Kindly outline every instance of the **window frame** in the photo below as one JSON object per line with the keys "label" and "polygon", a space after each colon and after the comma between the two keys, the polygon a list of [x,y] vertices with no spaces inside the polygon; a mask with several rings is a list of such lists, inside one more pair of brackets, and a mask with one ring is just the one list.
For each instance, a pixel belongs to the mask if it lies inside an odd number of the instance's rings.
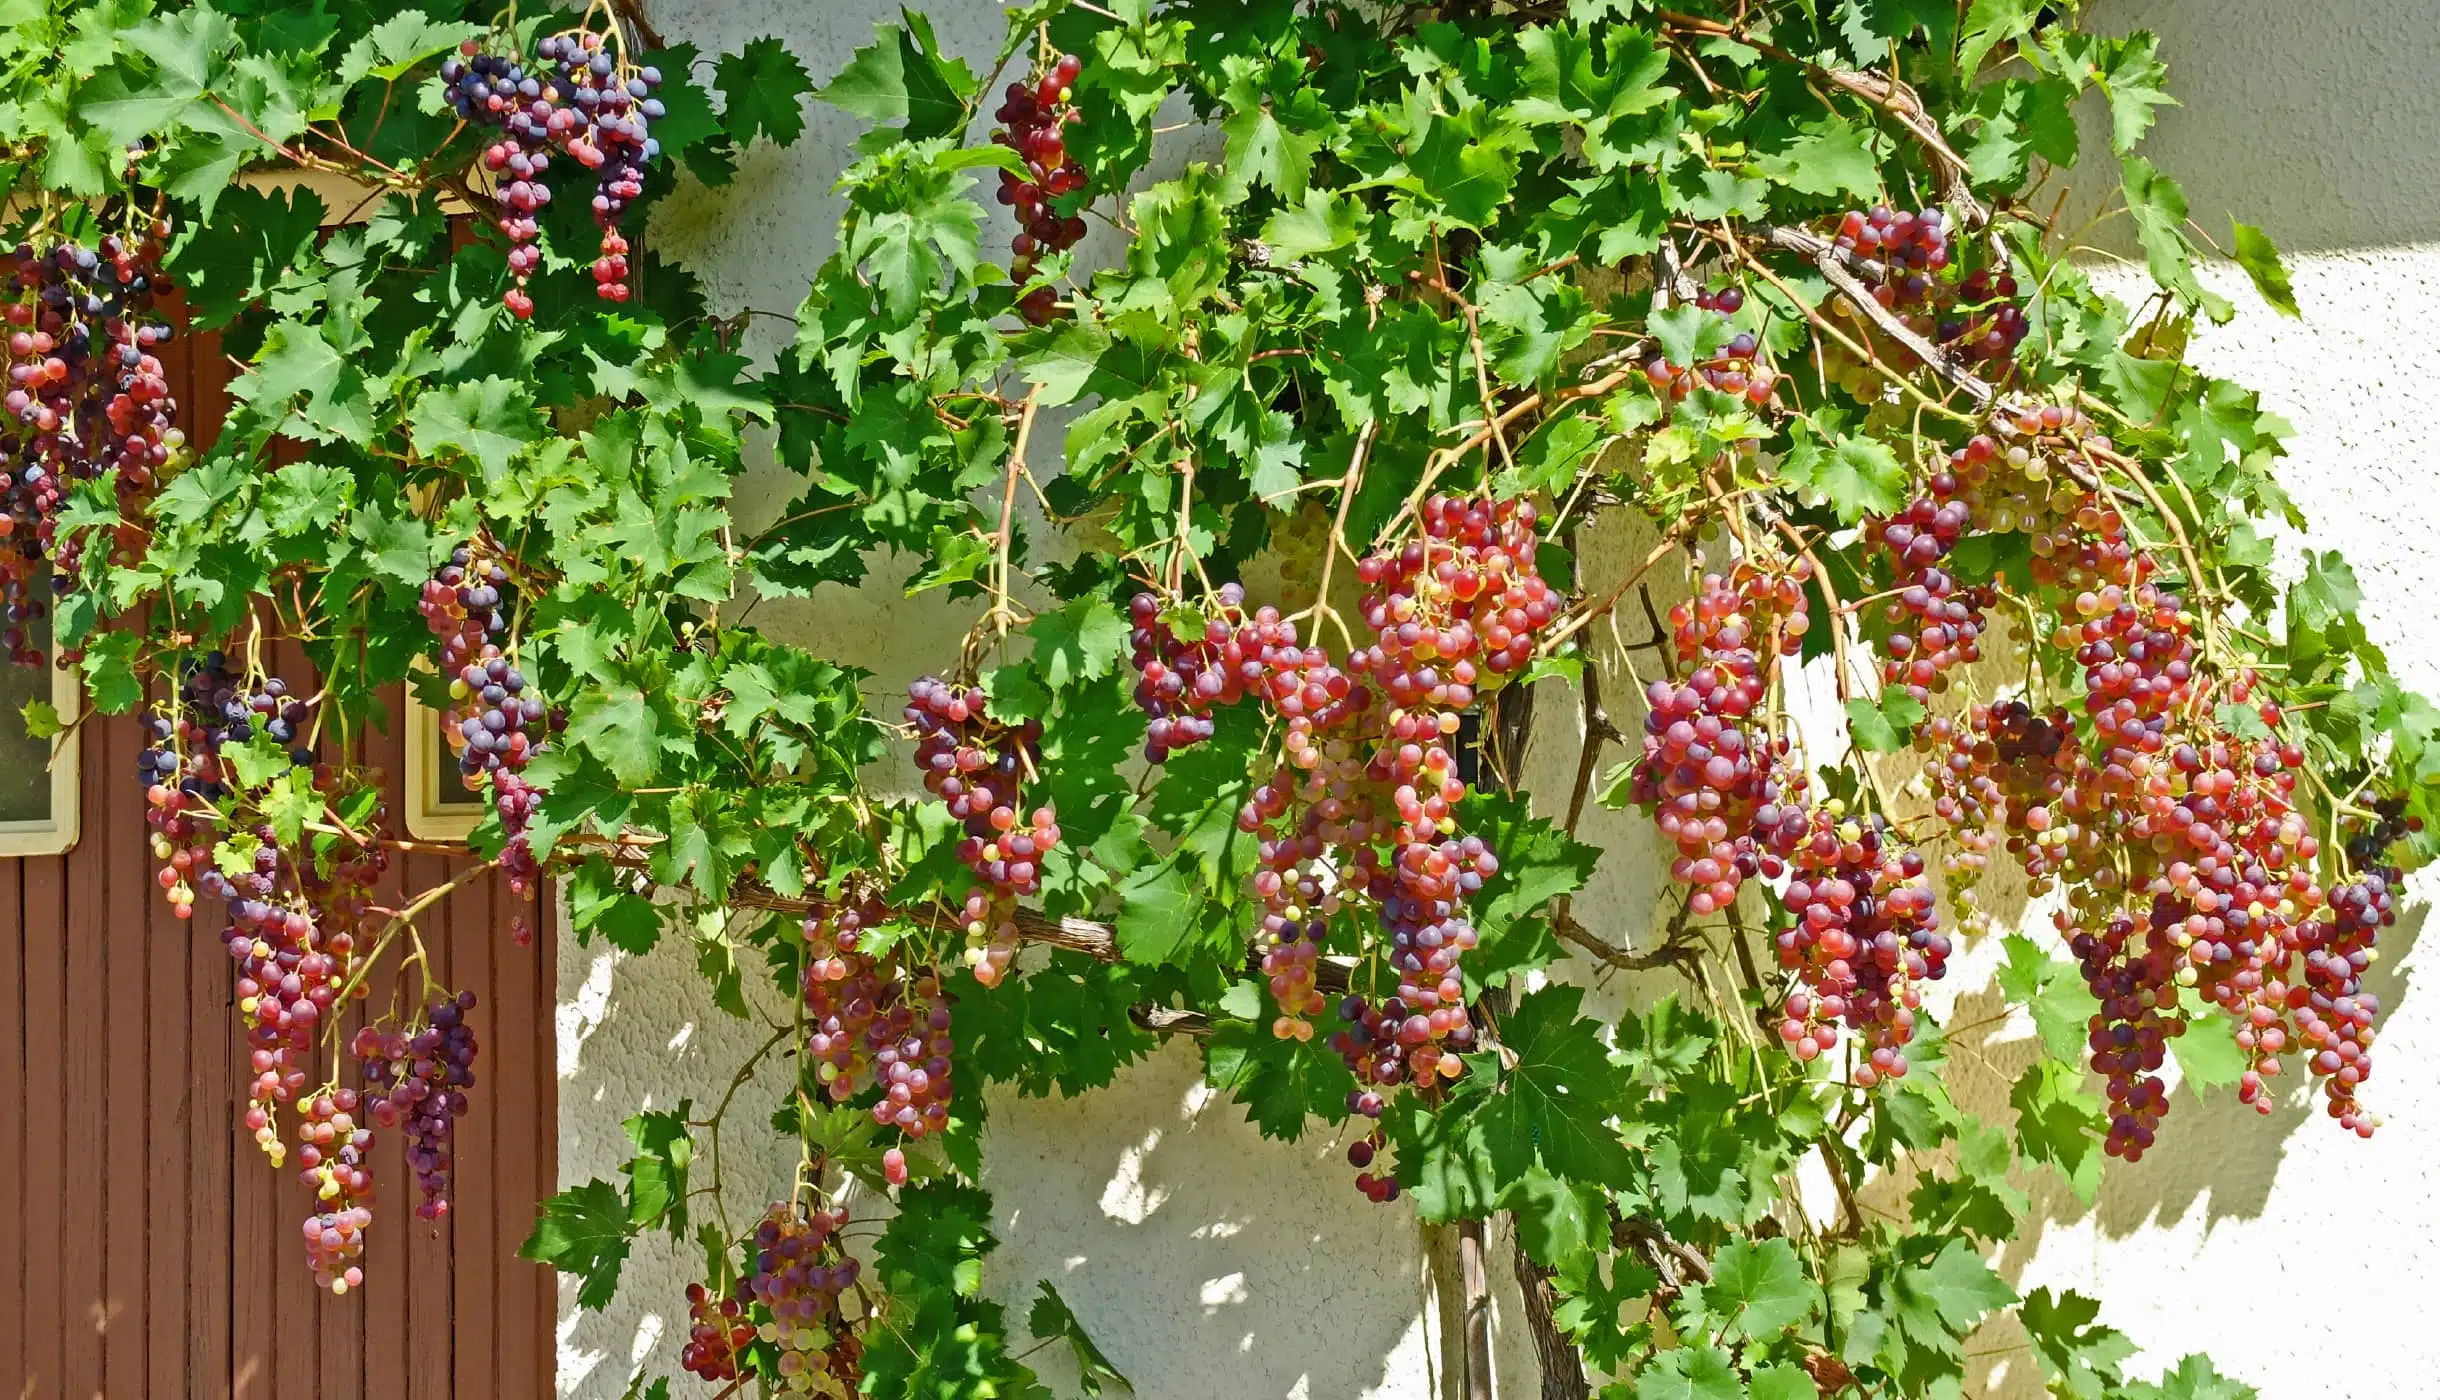
{"label": "window frame", "polygon": [[410,679],[403,698],[402,738],[404,750],[404,819],[409,836],[422,840],[464,841],[487,815],[488,806],[483,797],[457,786],[458,769],[439,761],[441,713],[420,700]]}
{"label": "window frame", "polygon": [[[50,761],[50,815],[40,820],[0,820],[0,858],[61,855],[73,850],[81,837],[81,724],[69,728],[55,740]],[[67,716],[79,714],[83,700],[81,682],[74,668],[61,668],[47,655],[45,664],[51,675],[50,701],[58,715]]]}

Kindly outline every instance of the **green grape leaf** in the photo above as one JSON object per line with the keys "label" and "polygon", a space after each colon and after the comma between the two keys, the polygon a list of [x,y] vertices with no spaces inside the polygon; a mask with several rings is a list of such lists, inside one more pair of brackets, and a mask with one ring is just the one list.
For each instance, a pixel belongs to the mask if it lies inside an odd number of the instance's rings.
{"label": "green grape leaf", "polygon": [[539,1262],[583,1280],[577,1295],[580,1306],[597,1311],[607,1306],[616,1292],[618,1280],[634,1238],[629,1206],[613,1184],[595,1179],[552,1196],[543,1201],[534,1229],[518,1250],[519,1257]]}
{"label": "green grape leaf", "polygon": [[1761,156],[1756,167],[1770,180],[1804,194],[1820,196],[1850,195],[1861,201],[1872,201],[1882,192],[1878,164],[1867,130],[1838,116],[1827,116],[1799,125],[1794,136],[1780,149]]}
{"label": "green grape leaf", "polygon": [[1133,1385],[1104,1354],[1053,1284],[1048,1279],[1037,1281],[1038,1294],[1028,1314],[1028,1330],[1036,1339],[1045,1342],[1064,1339],[1077,1366],[1082,1393],[1089,1398],[1099,1398],[1106,1386],[1115,1385],[1133,1393]]}
{"label": "green grape leaf", "polygon": [[802,132],[805,120],[800,101],[814,90],[812,81],[801,63],[779,39],[766,37],[751,41],[736,53],[723,55],[716,66],[715,82],[724,99],[722,123],[731,140],[742,149],[760,134],[781,145],[792,144]]}
{"label": "green grape leaf", "polygon": [[694,1147],[685,1122],[692,1102],[683,1098],[674,1110],[640,1112],[626,1119],[623,1126],[636,1154],[621,1168],[628,1178],[629,1220],[638,1229],[665,1224],[673,1238],[683,1240],[687,1231],[688,1173]]}
{"label": "green grape leaf", "polygon": [[1797,419],[1790,448],[1780,465],[1781,477],[1811,499],[1827,502],[1842,523],[1853,524],[1867,515],[1892,515],[1904,506],[1910,476],[1890,448],[1874,438],[1837,433],[1825,439],[1811,419]]}
{"label": "green grape leaf", "polygon": [[875,43],[857,50],[846,68],[814,96],[873,122],[903,122],[906,138],[914,141],[950,134],[961,128],[967,119],[966,103],[981,85],[964,60],[946,57],[927,38],[929,30],[910,21],[909,25],[877,24]]}
{"label": "green grape leaf", "polygon": [[1606,1121],[1628,1098],[1619,1072],[1609,1059],[1595,1022],[1578,1014],[1584,992],[1578,987],[1553,983],[1526,995],[1499,1025],[1501,1043],[1514,1062],[1481,1112],[1487,1144],[1497,1160],[1514,1165],[1503,1173],[1515,1176],[1536,1158],[1562,1180],[1612,1186],[1627,1181],[1635,1168],[1619,1132]]}
{"label": "green grape leaf", "polygon": [[2025,1007],[2032,1018],[2046,1053],[2061,1062],[2076,1063],[2085,1052],[2089,1020],[2101,1010],[2099,1000],[2090,992],[2077,969],[2043,951],[2032,939],[2020,933],[2004,937],[2005,960],[1997,975],[1997,985],[2008,1002]]}
{"label": "green grape leaf", "polygon": [[2123,157],[2131,152],[2153,125],[2156,107],[2179,105],[2162,87],[2167,69],[2157,58],[2158,36],[2141,31],[2095,43],[2090,78],[2106,95],[2111,111],[2113,149]]}
{"label": "green grape leaf", "polygon": [[2272,239],[2259,228],[2232,219],[2235,260],[2246,273],[2265,303],[2284,316],[2298,319],[2301,315],[2287,270]]}
{"label": "green grape leaf", "polygon": [[2100,1303],[2071,1291],[2055,1295],[2047,1288],[2036,1288],[2024,1300],[2016,1312],[2047,1385],[2060,1400],[2114,1400],[2121,1382],[2121,1364],[2133,1356],[2137,1348],[2123,1334],[2098,1322]]}
{"label": "green grape leaf", "polygon": [[1078,599],[1059,611],[1042,613],[1025,629],[1035,643],[1035,657],[1042,679],[1054,693],[1108,676],[1116,665],[1130,631],[1128,621],[1114,608],[1099,599]]}
{"label": "green grape leaf", "polygon": [[1738,1240],[1722,1248],[1711,1258],[1712,1279],[1689,1288],[1685,1301],[1686,1326],[1723,1340],[1765,1342],[1810,1317],[1822,1294],[1806,1276],[1791,1246],[1784,1238],[1758,1241]]}
{"label": "green grape leaf", "polygon": [[1716,1348],[1707,1345],[1678,1348],[1661,1352],[1636,1376],[1632,1400],[1746,1400],[1746,1389],[1731,1359]]}
{"label": "green grape leaf", "polygon": [[2091,1201],[2098,1189],[2103,1157],[2100,1141],[2106,1122],[2101,1100],[2078,1087],[2083,1072],[2072,1063],[2042,1058],[2029,1066],[2013,1085],[2009,1101],[2017,1114],[2016,1132],[2020,1154],[2026,1161],[2054,1165],[2082,1200]]}
{"label": "green grape leaf", "polygon": [[1346,1098],[1357,1084],[1336,1053],[1319,1044],[1276,1037],[1268,1024],[1225,1020],[1215,1022],[1205,1047],[1207,1082],[1231,1093],[1246,1110],[1248,1118],[1264,1136],[1292,1143],[1302,1137],[1311,1116],[1336,1122],[1347,1114]]}
{"label": "green grape leaf", "polygon": [[1972,0],[1960,31],[1957,61],[1959,82],[1970,82],[1993,49],[2012,42],[2031,32],[2042,10],[2041,0]]}
{"label": "green grape leaf", "polygon": [[2162,287],[2177,292],[2215,321],[2224,322],[2233,314],[2233,305],[2203,285],[2193,267],[2193,249],[2184,230],[2189,205],[2181,187],[2142,157],[2128,156],[2123,160],[2124,196],[2152,277]]}

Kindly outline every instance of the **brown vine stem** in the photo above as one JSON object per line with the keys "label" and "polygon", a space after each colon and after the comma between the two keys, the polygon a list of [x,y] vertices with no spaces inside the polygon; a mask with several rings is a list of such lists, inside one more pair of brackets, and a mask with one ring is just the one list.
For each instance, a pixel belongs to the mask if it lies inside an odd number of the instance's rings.
{"label": "brown vine stem", "polygon": [[1691,513],[1682,516],[1668,528],[1643,561],[1596,603],[1578,605],[1549,635],[1542,645],[1553,650],[1596,618],[1604,615],[1661,560],[1680,548],[1699,525],[1702,517]]}
{"label": "brown vine stem", "polygon": [[995,540],[997,553],[994,594],[991,618],[1003,636],[1015,615],[1010,606],[1010,561],[1013,538],[1013,507],[1019,481],[1024,471],[1024,459],[1038,408],[1038,389],[1030,390],[1022,406],[1016,437],[1009,457]]}
{"label": "brown vine stem", "polygon": [[1355,649],[1351,634],[1330,603],[1330,593],[1336,564],[1341,552],[1352,553],[1345,536],[1345,528],[1370,450],[1377,436],[1378,421],[1369,419],[1361,427],[1347,468],[1339,483],[1340,497],[1330,537],[1325,547],[1316,595],[1312,604],[1300,617],[1310,615],[1317,623],[1326,618],[1338,627],[1343,645],[1351,652]]}
{"label": "brown vine stem", "polygon": [[1951,148],[1917,96],[1900,80],[1879,72],[1825,67],[1811,62],[1745,32],[1741,25],[1662,9],[1653,11],[1655,19],[1673,30],[1728,39],[1772,59],[1804,68],[1828,83],[1866,101],[1893,118],[1926,149],[1940,173],[1944,198],[1972,228],[1980,229],[1990,221],[1990,212],[1972,193],[1965,163]]}

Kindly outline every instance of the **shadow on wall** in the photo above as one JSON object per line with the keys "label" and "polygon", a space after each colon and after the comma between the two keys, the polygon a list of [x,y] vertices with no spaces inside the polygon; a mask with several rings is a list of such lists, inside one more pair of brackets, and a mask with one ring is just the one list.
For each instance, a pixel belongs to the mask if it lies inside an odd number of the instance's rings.
{"label": "shadow on wall", "polygon": [[[2090,14],[2096,30],[2153,30],[2181,107],[2164,108],[2140,153],[2182,182],[2197,222],[2225,243],[2229,214],[2265,228],[2286,252],[2324,251],[2440,240],[2440,143],[2431,139],[2440,126],[2440,10],[2429,0],[2352,0],[2339,4],[2297,4],[2290,0],[2102,0]],[[2098,128],[2087,128],[2086,149],[2107,152]]]}

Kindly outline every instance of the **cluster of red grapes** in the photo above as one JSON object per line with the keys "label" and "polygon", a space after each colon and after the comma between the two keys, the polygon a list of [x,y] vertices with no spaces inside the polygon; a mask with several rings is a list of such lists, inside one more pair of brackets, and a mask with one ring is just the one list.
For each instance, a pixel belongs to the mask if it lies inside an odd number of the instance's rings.
{"label": "cluster of red grapes", "polygon": [[1139,676],[1133,696],[1149,718],[1145,755],[1149,763],[1162,763],[1170,753],[1209,739],[1215,731],[1209,712],[1214,705],[1235,703],[1242,698],[1248,676],[1261,677],[1259,664],[1250,672],[1244,641],[1248,624],[1242,609],[1244,597],[1242,586],[1231,582],[1217,589],[1216,610],[1205,619],[1202,635],[1191,642],[1180,638],[1162,618],[1160,600],[1151,593],[1138,593],[1130,602],[1132,661]]}
{"label": "cluster of red grapes", "polygon": [[681,1367],[707,1381],[735,1381],[740,1377],[739,1362],[756,1338],[756,1327],[747,1319],[745,1306],[737,1296],[715,1297],[703,1283],[693,1282],[685,1289],[691,1317],[688,1338],[680,1350]]}
{"label": "cluster of red grapes", "polygon": [[[221,749],[249,742],[259,728],[277,743],[297,743],[310,719],[309,710],[274,677],[249,694],[215,651],[187,668],[177,706],[146,721],[153,741],[138,757],[161,884],[177,917],[190,918],[198,891],[227,902],[230,915],[224,944],[238,968],[237,1006],[248,1040],[253,1081],[244,1121],[275,1166],[286,1155],[271,1115],[305,1088],[315,1033],[333,1009],[354,949],[350,928],[321,928],[298,883],[298,862],[285,861],[269,825],[246,826],[225,808],[242,800]],[[214,858],[213,842],[225,828],[253,838],[252,854],[244,869],[233,869]],[[311,752],[299,746],[288,756],[297,767],[311,764]]]}
{"label": "cluster of red grapes", "polygon": [[[2360,985],[2377,929],[2394,917],[2395,869],[2378,863],[2406,827],[2377,820],[2348,853],[2358,879],[2326,891],[2314,874],[2322,849],[2295,797],[2305,751],[2277,734],[2285,716],[2255,696],[2255,677],[2241,672],[2217,690],[2202,673],[2193,620],[2108,496],[2091,485],[2109,442],[2072,408],[2011,405],[1951,456],[1908,512],[1868,528],[1890,553],[1902,608],[1933,623],[1979,623],[1980,597],[1962,618],[1915,609],[1911,589],[1935,606],[1955,601],[1925,574],[1968,529],[2023,532],[2030,543],[2035,602],[2055,615],[2048,640],[2082,667],[2082,718],[2010,700],[1933,718],[1918,731],[1937,814],[1959,837],[1951,878],[1968,881],[2002,843],[2040,891],[2063,885],[2066,905],[2054,918],[2099,1005],[2087,1039],[2110,1102],[2105,1150],[2132,1161],[2152,1146],[2169,1101],[2162,1070],[2169,1040],[2188,1030],[2178,999],[2189,987],[2226,1013],[2246,1061],[2237,1096],[2267,1114],[2288,1051],[2323,1079],[2331,1116],[2362,1135],[2374,1124],[2358,1101],[2377,1002]],[[1885,665],[1884,678],[1932,692],[1943,666],[1923,675],[1911,663],[1940,640],[1925,627]],[[2251,708],[2269,737],[2239,738],[2221,718],[2227,707]]]}
{"label": "cluster of red grapes", "polygon": [[514,892],[529,894],[540,874],[528,833],[542,793],[522,776],[528,761],[541,751],[550,716],[543,699],[501,648],[509,633],[509,575],[498,562],[469,547],[460,547],[425,585],[418,604],[439,644],[438,669],[449,678],[450,708],[444,713],[443,734],[459,757],[462,780],[469,791],[480,791],[487,780],[507,839],[501,862]]}
{"label": "cluster of red grapes", "polygon": [[1840,1025],[1863,1037],[1868,1055],[1852,1069],[1852,1082],[1864,1089],[1908,1073],[1903,1049],[1914,1038],[1923,982],[1942,978],[1953,944],[1940,925],[1922,854],[1895,841],[1879,814],[1846,817],[1833,802],[1811,812],[1802,835],[1790,844],[1777,832],[1793,872],[1782,898],[1793,920],[1775,939],[1779,966],[1797,974],[1801,984],[1784,1001],[1780,1036],[1800,1061],[1836,1047]]}
{"label": "cluster of red grapes", "polygon": [[476,1082],[472,1068],[478,1045],[466,1017],[477,1002],[473,991],[433,1000],[420,1027],[409,1030],[368,1025],[360,1029],[352,1045],[367,1084],[363,1100],[372,1122],[384,1128],[406,1127],[405,1155],[422,1197],[416,1212],[422,1219],[437,1220],[447,1213],[452,1180],[454,1125],[468,1108],[466,1091]]}
{"label": "cluster of red grapes", "polygon": [[154,302],[169,286],[158,266],[168,226],[157,222],[136,233],[105,236],[95,248],[72,242],[18,245],[10,259],[0,323],[5,323],[8,376],[0,406],[0,605],[0,651],[17,664],[40,665],[28,626],[46,612],[45,590],[66,591],[77,571],[82,541],[57,539],[57,519],[73,484],[112,472],[120,519],[111,543],[123,555],[142,549],[144,506],[185,447],[184,434],[173,424],[177,406],[158,355],[172,329],[153,315]]}
{"label": "cluster of red grapes", "polygon": [[[1089,177],[1067,152],[1063,129],[1081,116],[1072,103],[1072,87],[1083,67],[1081,58],[1065,53],[1025,82],[1011,83],[994,115],[993,141],[1015,152],[1024,164],[1024,173],[1003,169],[996,199],[1014,210],[1021,228],[1012,241],[1011,279],[1020,286],[1032,278],[1038,258],[1072,247],[1087,230],[1080,215],[1060,213],[1053,200],[1084,189]],[[1056,312],[1056,294],[1049,286],[1035,288],[1018,301],[1018,311],[1030,324],[1045,324]]]}
{"label": "cluster of red grapes", "polygon": [[538,214],[553,198],[546,178],[556,150],[595,175],[592,210],[603,239],[592,271],[599,298],[622,302],[630,297],[627,241],[618,228],[628,204],[642,195],[647,164],[659,155],[659,142],[649,134],[650,123],[666,115],[663,102],[653,95],[663,79],[656,68],[633,68],[606,50],[602,33],[586,30],[544,37],[536,43],[536,66],[529,71],[516,57],[489,52],[471,38],[441,68],[445,99],[465,122],[498,127],[501,135],[483,151],[483,164],[495,177],[496,225],[511,243],[507,261],[514,282],[503,304],[521,320],[534,311],[527,285],[540,260]]}
{"label": "cluster of red grapes", "polygon": [[758,1336],[778,1347],[777,1374],[769,1378],[779,1395],[841,1400],[858,1392],[861,1343],[840,1312],[840,1297],[858,1281],[860,1263],[841,1246],[838,1232],[848,1219],[844,1210],[817,1207],[807,1213],[792,1203],[774,1204],[752,1237],[753,1266],[743,1283],[745,1294],[769,1316],[757,1329]]}
{"label": "cluster of red grapes", "polygon": [[[882,1092],[872,1109],[874,1120],[916,1139],[945,1129],[952,1088],[952,1016],[947,996],[934,976],[908,977],[859,950],[865,931],[885,917],[878,905],[829,908],[807,916],[801,930],[807,946],[800,987],[812,1022],[805,1053],[830,1098],[842,1102],[876,1084]],[[889,1165],[893,1185],[904,1182],[903,1156]]]}
{"label": "cluster of red grapes", "polygon": [[2030,329],[2013,276],[2003,267],[1980,267],[1961,276],[1945,275],[1955,258],[1945,213],[1936,207],[1911,213],[1879,204],[1868,210],[1848,210],[1831,233],[1834,246],[1863,260],[1868,270],[1878,274],[1869,290],[1879,305],[1899,314],[1911,329],[1970,361],[2004,366]]}
{"label": "cluster of red grapes", "polygon": [[[1386,1138],[1377,1122],[1365,1135],[1349,1142],[1346,1159],[1358,1172],[1355,1183],[1360,1193],[1376,1204],[1385,1204],[1398,1198],[1401,1189],[1393,1174],[1371,1171]],[[1371,1090],[1359,1090],[1350,1095],[1350,1111],[1377,1120],[1381,1111],[1380,1094]],[[1359,1019],[1367,1011],[1358,1011],[1350,1020],[1362,1024]],[[1370,1015],[1377,1021],[1380,1013],[1371,1010]]]}
{"label": "cluster of red grapes", "polygon": [[314,1193],[317,1209],[304,1220],[302,1228],[309,1265],[316,1284],[338,1295],[363,1285],[359,1263],[371,1218],[372,1183],[367,1163],[372,1143],[371,1130],[356,1126],[354,1116],[361,1106],[356,1091],[342,1088],[315,1094],[305,1104],[298,1130],[300,1177]]}
{"label": "cluster of red grapes", "polygon": [[1781,873],[1774,850],[1804,826],[1802,768],[1790,761],[1785,740],[1773,736],[1757,716],[1778,658],[1798,653],[1809,622],[1804,584],[1811,570],[1801,559],[1789,567],[1765,569],[1751,563],[1701,579],[1695,596],[1672,607],[1670,619],[1679,679],[1654,681],[1647,689],[1642,755],[1631,775],[1630,797],[1653,812],[1663,836],[1675,847],[1670,877],[1690,887],[1689,906],[1699,916],[1729,907],[1746,879]]}
{"label": "cluster of red grapes", "polygon": [[2397,922],[2402,873],[2388,855],[2397,840],[2424,827],[2420,818],[2402,817],[2400,803],[2381,803],[2375,823],[2349,840],[2347,852],[2359,876],[2329,892],[2330,923],[2310,925],[2299,940],[2303,979],[2289,990],[2288,1003],[2310,1071],[2323,1078],[2327,1113],[2346,1129],[2368,1138],[2377,1122],[2361,1105],[2355,1092],[2370,1072],[2371,1023],[2380,1011],[2377,996],[2361,987],[2362,974],[2372,964],[2376,934]]}
{"label": "cluster of red grapes", "polygon": [[1945,689],[1948,672],[1980,659],[1980,641],[1995,591],[1986,585],[1960,585],[1940,564],[1972,525],[1971,509],[1964,501],[1935,492],[1918,498],[1896,516],[1866,522],[1866,540],[1883,548],[1893,582],[1885,612],[1891,630],[1881,642],[1883,687],[1900,689],[1920,702]]}
{"label": "cluster of red grapes", "polygon": [[[1658,395],[1673,402],[1684,398],[1699,384],[1724,394],[1741,397],[1756,406],[1770,401],[1779,379],[1775,371],[1758,360],[1760,345],[1753,333],[1739,331],[1712,357],[1688,366],[1673,365],[1664,356],[1654,355],[1645,365],[1645,376]],[[1699,307],[1723,317],[1734,315],[1744,304],[1744,292],[1737,287],[1700,292],[1694,303]]]}
{"label": "cluster of red grapes", "polygon": [[930,676],[913,681],[903,715],[917,738],[916,762],[928,790],[941,799],[967,832],[956,852],[981,883],[968,895],[964,912],[968,966],[984,986],[995,986],[1013,960],[1019,942],[1014,918],[1017,901],[1040,891],[1042,858],[1058,843],[1059,831],[1054,810],[1044,805],[1023,816],[1023,784],[1037,774],[1042,726],[1037,719],[1012,727],[999,724],[985,714],[986,696],[978,689],[954,687]]}
{"label": "cluster of red grapes", "polygon": [[1868,210],[1849,210],[1843,215],[1831,240],[1838,249],[1879,264],[1885,272],[1872,293],[1883,307],[1920,304],[1931,297],[1940,274],[1951,262],[1944,212],[1936,208],[1911,213],[1876,204]]}
{"label": "cluster of red grapes", "polygon": [[[1536,515],[1531,504],[1434,496],[1421,504],[1417,536],[1397,550],[1359,560],[1360,610],[1373,638],[1340,665],[1270,606],[1244,614],[1242,591],[1229,586],[1199,639],[1177,638],[1149,593],[1132,600],[1138,702],[1161,728],[1150,748],[1155,760],[1209,734],[1208,708],[1255,696],[1281,720],[1281,756],[1238,815],[1239,828],[1259,837],[1252,889],[1264,906],[1254,941],[1279,1014],[1272,1029],[1281,1038],[1309,1039],[1327,1003],[1319,988],[1319,962],[1331,923],[1351,900],[1369,902],[1378,913],[1394,994],[1346,996],[1329,1043],[1360,1081],[1348,1100],[1351,1113],[1378,1119],[1391,1089],[1405,1083],[1426,1091],[1464,1072],[1459,1053],[1475,1043],[1458,960],[1478,941],[1467,903],[1500,868],[1487,842],[1457,830],[1456,811],[1466,792],[1453,752],[1461,713],[1531,662],[1536,636],[1557,618],[1562,600],[1538,573]],[[1361,1191],[1376,1201],[1396,1196],[1395,1180],[1368,1170],[1379,1143],[1369,1137],[1350,1148]]]}

